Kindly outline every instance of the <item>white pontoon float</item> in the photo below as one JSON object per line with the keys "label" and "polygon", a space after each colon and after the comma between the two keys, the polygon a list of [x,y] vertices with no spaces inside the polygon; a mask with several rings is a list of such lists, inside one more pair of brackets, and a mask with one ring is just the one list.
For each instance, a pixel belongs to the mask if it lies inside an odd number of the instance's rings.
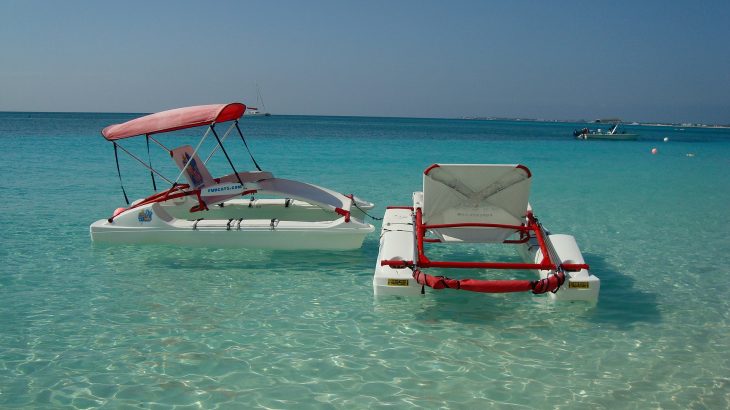
{"label": "white pontoon float", "polygon": [[[168,188],[130,204],[123,183],[121,184],[127,206],[116,210],[111,217],[94,222],[90,227],[92,241],[118,243],[164,243],[193,246],[251,248],[293,250],[316,249],[335,250],[360,248],[367,233],[374,232],[374,227],[364,222],[364,214],[374,205],[351,195],[347,195],[314,185],[291,180],[276,178],[269,172],[262,171],[249,151],[256,171],[238,172],[222,143],[235,129],[248,151],[248,146],[237,122],[247,108],[240,103],[188,107],[161,112],[104,128],[102,135],[113,143],[120,184],[122,180],[117,151],[121,149],[151,171],[153,190],[157,191],[155,174],[172,185]],[[149,153],[149,141],[154,142],[168,152],[180,171],[175,180],[168,179],[157,170],[121,145],[120,140],[138,136],[145,136]],[[207,127],[206,131],[196,148],[186,144],[170,150],[164,146],[154,135],[194,127]],[[212,177],[205,165],[218,149],[224,154],[234,173],[217,178]],[[217,142],[205,162],[198,155],[203,142],[211,133]],[[219,137],[216,125],[231,122],[224,135]],[[259,195],[275,197],[263,199]],[[183,176],[187,183],[179,182]]]}
{"label": "white pontoon float", "polygon": [[[522,292],[547,293],[555,300],[582,300],[596,303],[599,294],[600,280],[591,274],[572,235],[548,234],[534,215],[528,201],[532,173],[524,165],[457,165],[435,164],[424,171],[422,192],[413,193],[413,206],[388,207],[383,219],[379,253],[373,280],[374,295],[416,295],[424,293],[426,286],[435,289],[449,288],[489,293]],[[425,246],[432,243],[457,243],[510,244],[517,245],[525,262],[479,262],[435,261],[426,256]],[[425,272],[427,268],[457,269],[533,270],[540,276],[538,280],[503,279],[499,280],[457,279],[431,275]]]}

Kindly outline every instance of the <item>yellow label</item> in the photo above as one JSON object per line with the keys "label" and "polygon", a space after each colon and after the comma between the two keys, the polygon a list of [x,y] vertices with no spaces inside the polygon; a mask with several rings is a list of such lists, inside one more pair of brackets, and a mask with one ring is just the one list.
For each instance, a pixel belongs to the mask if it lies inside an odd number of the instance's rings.
{"label": "yellow label", "polygon": [[388,279],[387,284],[389,286],[407,286],[409,285],[409,281],[406,279]]}
{"label": "yellow label", "polygon": [[589,282],[578,282],[570,281],[569,284],[569,288],[576,288],[587,289],[591,286],[589,286]]}

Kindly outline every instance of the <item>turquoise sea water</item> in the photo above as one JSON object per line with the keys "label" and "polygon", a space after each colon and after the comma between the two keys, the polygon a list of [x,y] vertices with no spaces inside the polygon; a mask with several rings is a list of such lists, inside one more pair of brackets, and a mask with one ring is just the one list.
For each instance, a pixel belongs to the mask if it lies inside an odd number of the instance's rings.
{"label": "turquoise sea water", "polygon": [[[574,234],[602,287],[599,303],[593,308],[580,304],[550,304],[545,296],[472,294],[447,290],[413,298],[373,299],[371,280],[377,252],[379,225],[360,250],[344,252],[286,252],[179,248],[170,246],[94,246],[89,239],[88,226],[123,204],[110,144],[99,135],[100,128],[135,117],[127,114],[0,113],[0,230],[0,408],[383,408],[730,408],[730,271],[723,259],[730,253],[730,231],[726,218],[730,196],[730,130],[659,127],[625,127],[640,134],[638,142],[575,141],[570,134],[582,124],[448,120],[280,116],[244,119],[241,124],[259,163],[279,177],[299,179],[360,196],[378,204],[373,214],[381,216],[386,205],[409,205],[411,192],[420,188],[422,171],[432,163],[521,163],[533,170],[532,206],[552,232]],[[149,195],[149,172],[122,158],[122,170],[131,198]],[[231,140],[231,151],[238,164],[248,164],[248,155]],[[165,159],[153,145],[153,163],[170,171]],[[130,145],[146,155],[143,144]],[[505,273],[483,272],[489,278]]]}

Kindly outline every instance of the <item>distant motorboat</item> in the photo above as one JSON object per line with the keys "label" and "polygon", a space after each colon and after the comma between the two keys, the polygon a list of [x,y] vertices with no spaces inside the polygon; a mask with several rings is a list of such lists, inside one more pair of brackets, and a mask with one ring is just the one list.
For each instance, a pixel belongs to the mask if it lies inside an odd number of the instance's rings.
{"label": "distant motorboat", "polygon": [[599,128],[599,129],[592,130],[588,128],[578,129],[574,130],[573,135],[578,139],[588,140],[590,139],[613,140],[636,140],[639,135],[623,131],[619,132],[618,129],[620,123],[615,123],[612,127],[605,131]]}

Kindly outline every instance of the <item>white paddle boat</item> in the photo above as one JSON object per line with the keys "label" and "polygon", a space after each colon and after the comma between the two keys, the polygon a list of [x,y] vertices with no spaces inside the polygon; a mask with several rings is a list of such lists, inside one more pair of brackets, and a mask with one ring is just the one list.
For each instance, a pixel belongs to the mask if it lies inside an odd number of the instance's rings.
{"label": "white paddle boat", "polygon": [[[191,246],[303,250],[313,249],[342,250],[360,248],[366,235],[374,231],[373,225],[364,222],[365,213],[374,205],[353,195],[347,195],[312,184],[274,177],[272,173],[262,170],[249,151],[256,171],[238,172],[223,143],[234,130],[248,150],[248,146],[237,122],[246,109],[243,103],[224,104],[187,107],[156,113],[104,128],[101,135],[113,144],[120,184],[122,180],[117,150],[122,150],[151,171],[154,194],[129,203],[123,183],[121,184],[127,206],[117,208],[109,218],[98,220],[89,226],[93,242],[122,243],[162,243]],[[176,179],[169,179],[152,167],[151,161],[145,162],[120,144],[124,139],[143,136],[146,140],[148,153],[151,140],[169,153],[179,171]],[[195,148],[185,144],[170,150],[155,137],[160,134],[194,127],[205,127],[205,132]],[[233,172],[215,179],[205,165],[217,151],[222,151]],[[214,148],[206,160],[202,161],[199,154],[204,141],[211,135],[215,138]],[[157,190],[156,175],[170,184],[165,190]],[[229,122],[223,137],[219,136],[217,126]]]}
{"label": "white paddle boat", "polygon": [[[426,288],[441,289],[449,288],[489,293],[519,292],[548,293],[555,300],[581,300],[596,303],[601,283],[589,270],[573,236],[548,233],[534,215],[528,201],[532,173],[524,165],[506,165],[434,164],[425,170],[423,177],[423,191],[413,193],[413,206],[388,207],[383,219],[379,252],[373,280],[374,295],[416,295],[424,293]],[[489,262],[469,261],[440,261],[426,255],[426,246],[442,246],[459,244],[483,244],[485,251],[496,244],[509,244],[518,246],[523,260],[518,262],[506,261]],[[427,273],[430,269],[454,269],[532,271],[537,274],[537,279],[475,279],[453,278]],[[470,246],[460,254],[480,255],[481,249]]]}

